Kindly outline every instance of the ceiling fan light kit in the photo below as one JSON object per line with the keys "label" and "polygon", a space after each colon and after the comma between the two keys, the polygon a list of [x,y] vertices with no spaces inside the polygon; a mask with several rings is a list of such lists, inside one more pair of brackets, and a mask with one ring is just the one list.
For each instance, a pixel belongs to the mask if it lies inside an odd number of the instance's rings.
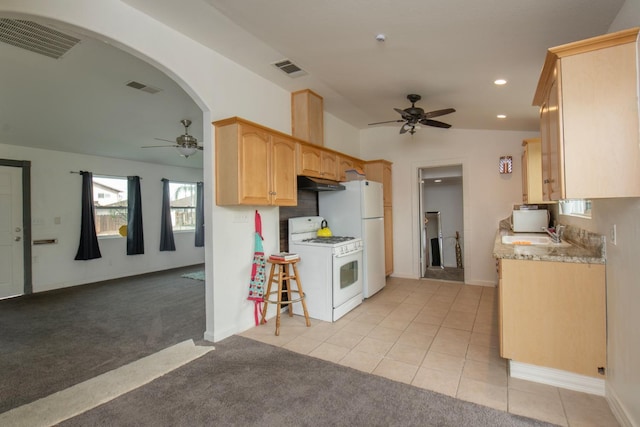
{"label": "ceiling fan light kit", "polygon": [[423,125],[442,128],[450,128],[452,125],[436,120],[432,120],[432,118],[437,117],[455,112],[456,110],[452,108],[432,111],[425,113],[423,109],[415,106],[415,103],[421,99],[421,96],[416,94],[408,94],[407,99],[412,103],[411,107],[403,109],[395,108],[393,109],[402,116],[402,119],[380,122],[371,123],[368,125],[374,125],[390,123],[399,123],[404,122],[400,129],[400,134],[409,132],[412,135]]}

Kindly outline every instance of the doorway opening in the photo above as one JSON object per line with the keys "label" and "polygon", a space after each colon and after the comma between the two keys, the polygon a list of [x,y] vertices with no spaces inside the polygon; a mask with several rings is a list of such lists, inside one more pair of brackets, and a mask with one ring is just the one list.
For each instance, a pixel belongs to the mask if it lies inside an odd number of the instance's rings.
{"label": "doorway opening", "polygon": [[420,254],[421,278],[464,282],[463,247],[463,232],[464,228],[463,217],[463,188],[462,165],[451,165],[425,168],[419,168],[419,217],[421,222],[420,231]]}
{"label": "doorway opening", "polygon": [[31,250],[31,230],[30,161],[22,161],[6,159],[0,159],[0,216],[5,220],[0,222],[0,270],[4,274],[0,274],[0,299],[8,298],[32,293]]}

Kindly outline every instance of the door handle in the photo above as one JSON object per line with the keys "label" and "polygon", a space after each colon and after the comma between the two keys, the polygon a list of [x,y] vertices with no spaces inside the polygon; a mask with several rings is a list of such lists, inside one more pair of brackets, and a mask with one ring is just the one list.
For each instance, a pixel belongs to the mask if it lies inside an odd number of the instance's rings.
{"label": "door handle", "polygon": [[19,242],[21,239],[21,237],[19,236],[17,236],[13,239],[17,242]]}
{"label": "door handle", "polygon": [[21,232],[21,227],[16,227],[15,230],[15,232]]}

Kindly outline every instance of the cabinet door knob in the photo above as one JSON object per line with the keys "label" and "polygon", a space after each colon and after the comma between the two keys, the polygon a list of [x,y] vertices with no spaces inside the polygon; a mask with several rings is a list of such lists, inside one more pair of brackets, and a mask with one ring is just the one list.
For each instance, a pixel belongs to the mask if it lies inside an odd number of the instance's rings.
{"label": "cabinet door knob", "polygon": [[546,179],[542,182],[546,184],[550,183],[550,180]]}

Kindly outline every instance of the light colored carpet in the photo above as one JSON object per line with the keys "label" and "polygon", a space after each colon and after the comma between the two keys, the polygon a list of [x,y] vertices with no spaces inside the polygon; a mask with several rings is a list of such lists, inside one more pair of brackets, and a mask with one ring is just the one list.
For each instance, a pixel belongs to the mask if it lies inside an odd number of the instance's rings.
{"label": "light colored carpet", "polygon": [[193,340],[188,340],[121,367],[31,403],[16,408],[4,413],[0,414],[0,425],[7,426],[22,426],[29,427],[54,425],[94,408],[128,392],[144,385],[200,357],[214,349],[214,346],[196,346]]}
{"label": "light colored carpet", "polygon": [[205,281],[205,271],[203,270],[201,271],[200,271],[189,273],[182,274],[181,277],[183,277],[201,281]]}

